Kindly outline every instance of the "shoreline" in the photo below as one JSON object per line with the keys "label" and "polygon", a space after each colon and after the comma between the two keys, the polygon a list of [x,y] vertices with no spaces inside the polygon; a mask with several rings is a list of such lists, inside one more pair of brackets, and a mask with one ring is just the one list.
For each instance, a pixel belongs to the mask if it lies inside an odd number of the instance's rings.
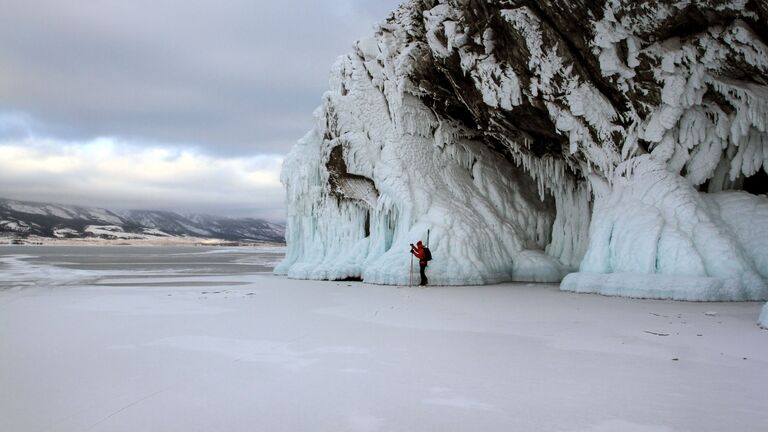
{"label": "shoreline", "polygon": [[188,247],[274,247],[286,247],[286,243],[279,243],[264,241],[236,241],[232,240],[189,237],[138,238],[134,239],[76,238],[64,238],[60,239],[45,237],[30,236],[22,239],[23,243],[19,244],[12,243],[14,238],[0,238],[0,247],[11,246],[129,246]]}

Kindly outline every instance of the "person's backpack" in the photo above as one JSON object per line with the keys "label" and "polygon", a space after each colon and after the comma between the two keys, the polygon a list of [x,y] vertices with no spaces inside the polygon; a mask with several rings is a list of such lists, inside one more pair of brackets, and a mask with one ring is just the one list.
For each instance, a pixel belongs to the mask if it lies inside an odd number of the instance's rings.
{"label": "person's backpack", "polygon": [[428,247],[424,247],[424,260],[427,261],[431,261],[432,259],[432,257],[430,249]]}

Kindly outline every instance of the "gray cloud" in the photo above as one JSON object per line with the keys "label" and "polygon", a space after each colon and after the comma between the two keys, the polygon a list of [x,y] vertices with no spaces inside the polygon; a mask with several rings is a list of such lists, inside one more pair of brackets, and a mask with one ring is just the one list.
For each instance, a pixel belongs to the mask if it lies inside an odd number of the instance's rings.
{"label": "gray cloud", "polygon": [[27,117],[26,123],[17,121],[0,128],[0,138],[23,134],[25,125],[36,132],[67,140],[86,140],[99,136],[113,136],[139,142],[195,146],[205,153],[234,156],[284,152],[311,127],[311,115],[327,85],[328,69],[337,56],[349,51],[354,39],[372,34],[372,27],[397,5],[398,0],[369,0],[197,1],[138,0],[134,1],[64,2],[57,0],[5,0],[0,15],[0,112]]}
{"label": "gray cloud", "polygon": [[137,147],[127,143],[105,139],[73,144],[60,141],[29,139],[11,144],[0,141],[0,197],[37,201],[99,206],[122,209],[153,209],[194,211],[216,214],[265,217],[276,219],[284,217],[283,190],[279,182],[279,173],[282,157],[266,155],[247,157],[233,157],[209,156],[187,149],[143,146]]}

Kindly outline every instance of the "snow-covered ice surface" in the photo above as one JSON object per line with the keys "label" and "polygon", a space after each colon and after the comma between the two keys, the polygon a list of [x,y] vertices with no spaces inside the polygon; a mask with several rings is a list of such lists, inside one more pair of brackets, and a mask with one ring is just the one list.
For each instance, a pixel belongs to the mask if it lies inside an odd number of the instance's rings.
{"label": "snow-covered ice surface", "polygon": [[136,248],[0,247],[0,430],[7,431],[305,431],[616,431],[641,432],[761,430],[768,421],[768,394],[764,391],[768,357],[768,332],[754,325],[761,303],[696,303],[595,296],[560,291],[555,284],[510,283],[484,286],[401,288],[360,283],[292,280],[263,273],[280,258],[283,249]]}

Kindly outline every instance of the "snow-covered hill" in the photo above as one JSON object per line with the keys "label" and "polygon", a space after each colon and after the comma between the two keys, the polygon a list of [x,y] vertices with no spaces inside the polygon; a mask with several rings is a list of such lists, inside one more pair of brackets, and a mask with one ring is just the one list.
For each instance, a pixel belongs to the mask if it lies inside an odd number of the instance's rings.
{"label": "snow-covered hill", "polygon": [[655,1],[612,0],[588,2],[509,0],[410,0],[382,23],[373,37],[356,42],[353,51],[337,60],[313,128],[294,148],[285,161],[282,178],[288,193],[288,257],[275,271],[297,278],[340,279],[356,276],[373,283],[402,284],[409,280],[409,244],[431,235],[430,281],[439,284],[474,284],[518,280],[563,281],[562,289],[643,297],[715,300],[768,299],[768,175],[768,7],[764,1],[743,0]]}
{"label": "snow-covered hill", "polygon": [[166,237],[189,237],[280,242],[284,241],[285,229],[283,225],[250,218],[238,219],[196,214],[182,215],[174,212],[141,210],[119,211],[54,204],[16,201],[0,198],[0,233],[19,235],[35,235],[44,237],[67,238],[96,237],[112,239],[132,239]]}

